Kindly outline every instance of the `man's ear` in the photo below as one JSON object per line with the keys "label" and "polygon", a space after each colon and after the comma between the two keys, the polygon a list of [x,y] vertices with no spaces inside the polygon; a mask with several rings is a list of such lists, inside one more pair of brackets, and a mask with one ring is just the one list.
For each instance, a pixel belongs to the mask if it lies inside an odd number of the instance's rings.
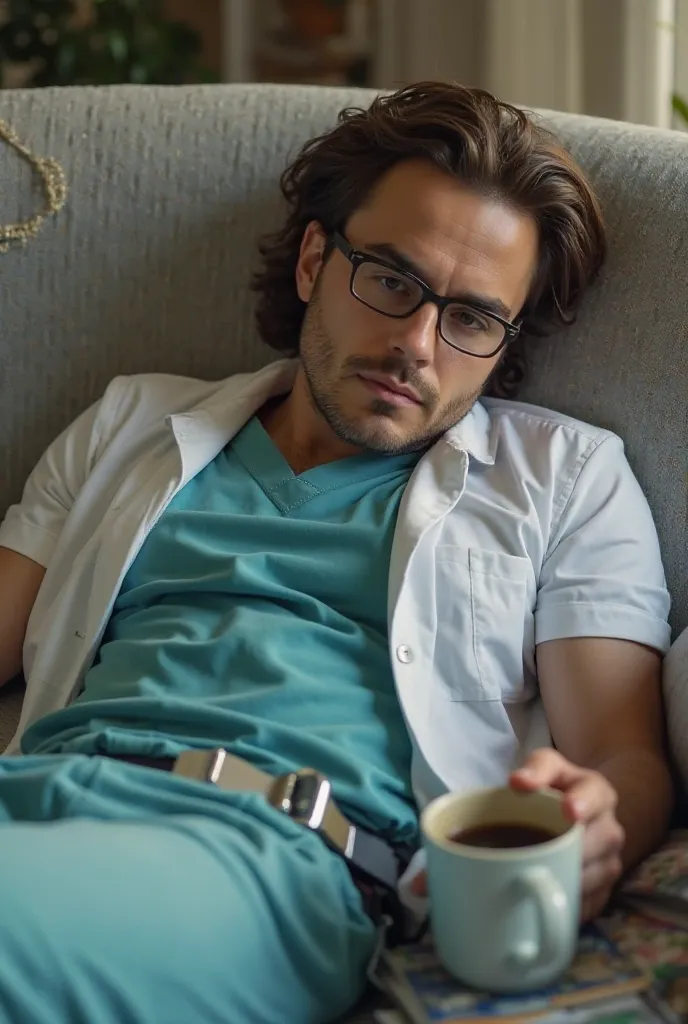
{"label": "man's ear", "polygon": [[326,236],[322,226],[318,221],[312,220],[306,227],[301,241],[300,250],[295,273],[296,287],[299,298],[306,303],[310,300],[317,278],[324,261],[326,246]]}
{"label": "man's ear", "polygon": [[512,344],[505,347],[500,354],[497,362],[490,372],[483,386],[481,396],[511,399],[516,398],[522,381],[526,374],[526,362],[523,336],[519,336]]}

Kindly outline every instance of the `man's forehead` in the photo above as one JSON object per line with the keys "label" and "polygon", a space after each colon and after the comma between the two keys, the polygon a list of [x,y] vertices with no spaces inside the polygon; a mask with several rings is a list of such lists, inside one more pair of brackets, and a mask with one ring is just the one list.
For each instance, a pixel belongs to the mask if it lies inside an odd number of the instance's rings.
{"label": "man's forehead", "polygon": [[471,207],[482,206],[493,201],[478,195],[475,190],[427,161],[411,160],[398,163],[382,175],[372,189],[360,211],[372,215],[383,216],[394,213],[408,217],[431,217],[439,215],[449,207]]}
{"label": "man's forehead", "polygon": [[535,232],[529,216],[519,212],[501,200],[481,195],[442,171],[424,161],[410,161],[395,166],[381,178],[368,199],[351,218],[351,225],[370,242],[383,242],[402,246],[414,241],[416,245],[433,249],[439,258],[464,262],[517,258],[523,246],[524,236]]}
{"label": "man's forehead", "polygon": [[[531,246],[529,233],[513,232],[505,225],[497,232],[454,219],[449,224],[446,219],[436,223],[399,213],[393,217],[374,215],[357,217],[351,221],[348,237],[351,244],[394,262],[424,278],[432,286],[433,278],[437,278],[439,283],[448,283],[447,279],[470,270],[475,273],[500,276],[506,270],[529,275],[531,263],[535,262],[537,247],[534,240]],[[403,258],[395,259],[397,253]]]}

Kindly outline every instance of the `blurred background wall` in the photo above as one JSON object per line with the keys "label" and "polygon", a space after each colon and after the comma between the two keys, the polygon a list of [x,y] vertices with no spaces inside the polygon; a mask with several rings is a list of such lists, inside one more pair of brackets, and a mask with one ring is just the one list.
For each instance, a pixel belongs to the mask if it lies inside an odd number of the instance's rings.
{"label": "blurred background wall", "polygon": [[[681,96],[688,96],[688,0],[1,0],[0,58],[3,85],[50,84],[40,69],[45,53],[81,31],[80,51],[69,77],[69,56],[62,58],[61,82],[128,80],[133,81],[257,81],[361,84],[387,88],[425,77],[450,79],[484,87],[515,103],[579,112],[666,127],[686,127],[678,111]],[[154,42],[156,30],[167,48],[164,56]]]}

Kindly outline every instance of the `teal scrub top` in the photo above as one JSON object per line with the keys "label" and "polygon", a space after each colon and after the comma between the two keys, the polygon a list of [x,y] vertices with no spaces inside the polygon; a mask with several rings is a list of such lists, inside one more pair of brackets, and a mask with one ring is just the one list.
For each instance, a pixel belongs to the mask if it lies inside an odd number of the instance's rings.
{"label": "teal scrub top", "polygon": [[410,740],[396,694],[388,650],[387,603],[390,554],[400,500],[420,453],[398,456],[365,453],[323,465],[296,476],[255,416],[220,454],[176,495],[148,536],[125,577],[97,657],[76,702],[30,726],[22,740],[23,753],[114,753],[173,756],[185,748],[222,746],[274,775],[308,765],[328,775],[339,805],[356,822],[399,840],[414,838],[418,822],[410,782]]}

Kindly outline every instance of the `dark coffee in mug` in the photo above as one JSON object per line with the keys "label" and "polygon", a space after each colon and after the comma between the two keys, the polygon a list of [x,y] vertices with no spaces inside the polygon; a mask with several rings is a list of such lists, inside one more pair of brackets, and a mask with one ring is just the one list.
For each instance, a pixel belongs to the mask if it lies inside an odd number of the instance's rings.
{"label": "dark coffee in mug", "polygon": [[458,830],[448,836],[449,841],[475,847],[495,849],[523,848],[548,842],[556,838],[557,834],[547,829],[537,826],[515,822],[501,822],[480,825]]}

